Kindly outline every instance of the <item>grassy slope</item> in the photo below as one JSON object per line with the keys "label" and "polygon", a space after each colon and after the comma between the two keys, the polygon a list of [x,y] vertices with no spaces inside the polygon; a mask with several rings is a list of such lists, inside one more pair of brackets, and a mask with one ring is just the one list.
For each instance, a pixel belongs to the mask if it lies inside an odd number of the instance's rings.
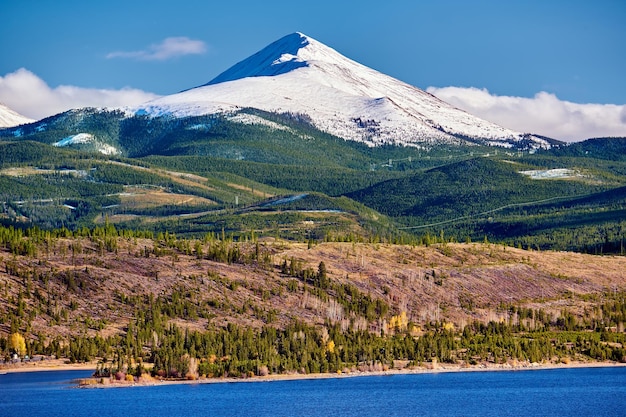
{"label": "grassy slope", "polygon": [[[217,232],[223,230],[236,234],[253,230],[261,233],[298,239],[322,239],[328,234],[366,236],[371,232],[362,228],[372,223],[377,231],[384,231],[393,228],[388,219],[381,223],[380,215],[363,206],[344,198],[329,198],[322,194],[308,194],[306,198],[296,204],[268,206],[261,203],[280,195],[290,195],[289,190],[272,187],[234,173],[215,170],[198,175],[189,173],[194,166],[203,171],[213,160],[176,157],[164,159],[169,162],[157,166],[131,159],[113,158],[55,148],[35,142],[0,143],[1,156],[0,161],[0,194],[7,203],[4,207],[4,221],[36,224],[45,228],[66,226],[72,228],[102,223],[105,219],[128,227],[200,235],[210,231]],[[325,210],[326,215],[305,212]],[[183,172],[172,170],[181,167]]]}

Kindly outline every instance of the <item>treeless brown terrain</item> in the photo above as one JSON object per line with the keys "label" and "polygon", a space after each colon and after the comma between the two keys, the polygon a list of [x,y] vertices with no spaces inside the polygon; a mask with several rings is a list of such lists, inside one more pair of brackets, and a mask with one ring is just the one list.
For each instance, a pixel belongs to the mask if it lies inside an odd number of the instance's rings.
{"label": "treeless brown terrain", "polygon": [[[10,330],[11,317],[17,313],[20,296],[26,305],[21,323],[32,322],[28,332],[33,336],[39,333],[49,336],[67,336],[75,334],[108,335],[123,331],[138,309],[145,308],[150,294],[170,300],[174,291],[197,307],[198,317],[179,317],[174,320],[178,325],[200,330],[232,323],[258,328],[267,324],[281,327],[295,319],[320,325],[327,320],[374,331],[385,330],[390,316],[405,311],[409,319],[418,325],[434,321],[445,321],[459,327],[472,321],[506,320],[509,306],[540,308],[556,316],[565,308],[577,315],[601,302],[604,294],[626,290],[626,257],[585,255],[576,253],[528,251],[500,245],[479,243],[415,246],[363,243],[321,243],[308,248],[307,244],[271,240],[260,240],[258,247],[270,262],[264,266],[251,261],[246,264],[230,264],[211,261],[159,245],[155,255],[153,239],[117,238],[117,251],[105,251],[96,239],[54,239],[47,249],[41,244],[35,257],[15,256],[4,250],[0,252],[0,334],[6,336]],[[280,264],[294,259],[317,272],[320,262],[324,262],[332,283],[351,283],[363,294],[385,301],[390,307],[387,317],[370,322],[347,311],[335,300],[332,289],[326,301],[314,295],[310,285],[281,273]],[[243,252],[256,251],[255,242],[237,244]],[[205,255],[209,244],[203,245]]]}

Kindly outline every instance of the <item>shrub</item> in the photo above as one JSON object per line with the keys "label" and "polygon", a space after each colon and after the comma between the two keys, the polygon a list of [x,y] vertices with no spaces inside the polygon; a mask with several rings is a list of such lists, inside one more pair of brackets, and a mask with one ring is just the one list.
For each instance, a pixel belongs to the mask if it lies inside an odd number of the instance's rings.
{"label": "shrub", "polygon": [[267,366],[263,365],[258,368],[258,375],[261,376],[265,376],[269,375],[269,370]]}

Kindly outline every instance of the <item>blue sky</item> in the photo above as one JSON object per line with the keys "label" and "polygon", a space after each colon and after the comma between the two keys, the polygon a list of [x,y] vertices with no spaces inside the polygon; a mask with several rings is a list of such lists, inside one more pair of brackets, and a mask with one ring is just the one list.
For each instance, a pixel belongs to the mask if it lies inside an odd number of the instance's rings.
{"label": "blue sky", "polygon": [[[106,104],[127,99],[142,100],[157,95],[169,94],[205,83],[232,65],[286,34],[300,31],[334,48],[350,58],[416,86],[457,101],[456,105],[477,109],[486,98],[517,98],[519,106],[542,97],[555,98],[558,103],[617,105],[613,109],[626,127],[626,46],[626,3],[621,0],[568,0],[520,1],[400,0],[347,2],[320,0],[306,2],[286,1],[147,1],[1,0],[0,15],[5,17],[0,28],[0,101],[31,117],[38,118],[44,111],[53,112],[62,106],[46,108],[46,103],[54,98],[66,106],[72,105],[71,95],[98,98]],[[37,96],[37,90],[50,99],[29,102],[24,96]]]}

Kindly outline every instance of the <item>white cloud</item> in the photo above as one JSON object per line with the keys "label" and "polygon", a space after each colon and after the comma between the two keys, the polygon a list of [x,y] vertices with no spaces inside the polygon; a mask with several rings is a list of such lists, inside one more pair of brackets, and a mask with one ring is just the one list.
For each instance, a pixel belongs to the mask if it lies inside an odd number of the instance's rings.
{"label": "white cloud", "polygon": [[95,89],[62,85],[52,89],[47,83],[29,70],[22,68],[0,77],[0,101],[12,109],[25,116],[35,119],[39,119],[59,113],[73,108],[90,107],[110,107],[133,106],[158,97],[157,95],[137,89],[125,88],[119,90]]}
{"label": "white cloud", "polygon": [[128,58],[145,61],[161,61],[185,55],[202,54],[206,52],[207,46],[203,41],[190,39],[186,37],[168,37],[160,43],[150,45],[147,49],[138,51],[118,51],[107,54],[107,58]]}
{"label": "white cloud", "polygon": [[618,136],[626,136],[626,105],[600,104],[579,104],[561,100],[553,94],[541,91],[531,98],[492,95],[487,89],[452,87],[445,87],[441,88],[429,87],[427,91],[445,101],[472,114],[511,129],[526,133],[532,133],[570,142],[595,137]]}

